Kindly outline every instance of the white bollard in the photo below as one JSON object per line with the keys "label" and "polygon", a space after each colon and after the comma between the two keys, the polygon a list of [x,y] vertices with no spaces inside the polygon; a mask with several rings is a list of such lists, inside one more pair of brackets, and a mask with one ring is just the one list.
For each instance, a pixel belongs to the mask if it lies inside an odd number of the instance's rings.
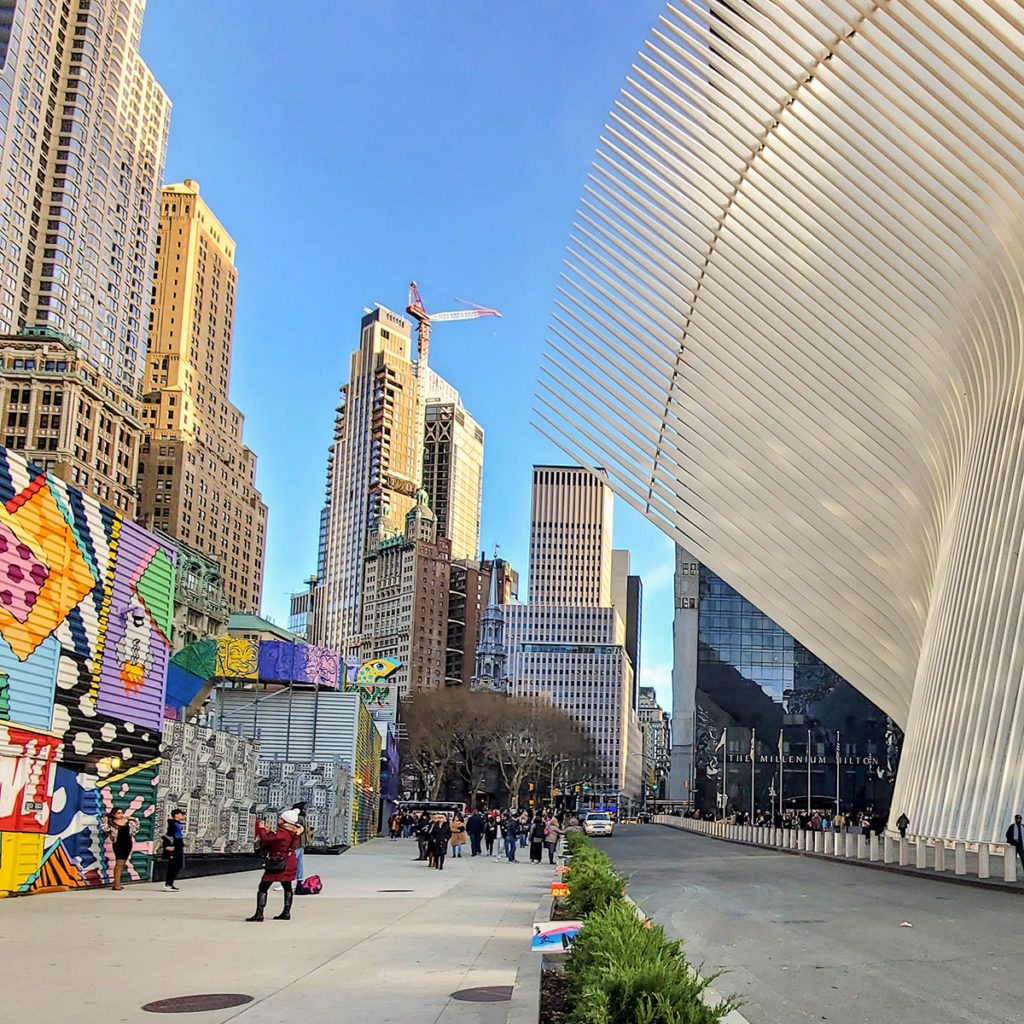
{"label": "white bollard", "polygon": [[907,866],[910,862],[910,843],[911,841],[905,838],[901,838],[899,841],[899,857],[898,862],[900,866]]}
{"label": "white bollard", "polygon": [[856,843],[859,836],[856,836],[852,833],[847,833],[845,839],[845,856],[848,858],[854,858],[856,855]]}
{"label": "white bollard", "polygon": [[798,830],[794,829],[789,829],[786,831],[787,841],[787,848],[792,850],[797,848],[798,836]]}
{"label": "white bollard", "polygon": [[990,846],[983,842],[979,844],[978,855],[978,877],[981,879],[986,879],[990,877]]}
{"label": "white bollard", "polygon": [[1003,877],[1005,882],[1016,882],[1017,878],[1017,856],[1015,848],[1011,845],[1005,844],[1003,854]]}
{"label": "white bollard", "polygon": [[801,829],[797,830],[797,849],[801,851],[805,850],[806,846],[806,833]]}
{"label": "white bollard", "polygon": [[963,876],[967,874],[966,857],[966,843],[962,841],[957,841],[954,846],[954,870],[956,875]]}
{"label": "white bollard", "polygon": [[867,855],[867,843],[866,838],[862,833],[857,835],[857,851],[856,855],[858,859],[864,859]]}
{"label": "white bollard", "polygon": [[891,836],[885,835],[883,838],[883,863],[888,864],[893,864],[895,857],[895,842]]}
{"label": "white bollard", "polygon": [[940,872],[945,871],[945,840],[936,838],[933,849],[933,862],[935,871]]}
{"label": "white bollard", "polygon": [[816,831],[814,834],[814,843],[813,848],[815,853],[819,854],[824,852],[824,834],[820,831]]}
{"label": "white bollard", "polygon": [[877,835],[873,833],[870,837],[869,844],[869,860],[876,863],[880,858],[879,844]]}
{"label": "white bollard", "polygon": [[916,867],[920,869],[927,869],[927,845],[924,837],[918,837],[916,841]]}
{"label": "white bollard", "polygon": [[829,831],[829,832],[824,833],[824,843],[823,850],[826,855],[834,856],[835,848],[835,839],[836,837],[834,832]]}

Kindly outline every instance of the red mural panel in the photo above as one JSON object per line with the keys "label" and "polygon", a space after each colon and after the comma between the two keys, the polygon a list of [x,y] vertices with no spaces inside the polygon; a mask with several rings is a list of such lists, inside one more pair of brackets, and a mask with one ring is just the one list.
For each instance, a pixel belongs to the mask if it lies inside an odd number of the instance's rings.
{"label": "red mural panel", "polygon": [[50,813],[55,767],[63,745],[60,739],[12,726],[0,726],[0,832],[11,832],[45,834]]}

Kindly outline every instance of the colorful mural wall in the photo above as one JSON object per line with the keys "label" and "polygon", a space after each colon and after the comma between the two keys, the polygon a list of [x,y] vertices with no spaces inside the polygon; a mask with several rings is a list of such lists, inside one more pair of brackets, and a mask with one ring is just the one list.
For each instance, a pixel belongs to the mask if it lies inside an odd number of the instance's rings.
{"label": "colorful mural wall", "polygon": [[228,680],[238,680],[265,683],[281,682],[306,687],[338,690],[341,680],[341,655],[335,650],[302,643],[223,637],[198,642],[181,649],[171,660],[168,677],[166,714],[171,718],[180,718],[189,707],[193,712],[215,683]]}
{"label": "colorful mural wall", "polygon": [[109,841],[99,833],[98,818],[118,806],[140,821],[134,853],[126,870],[130,878],[150,877],[157,775],[173,604],[175,548],[87,496],[0,447],[0,891],[27,892],[57,886],[100,885],[110,880],[113,859]]}
{"label": "colorful mural wall", "polygon": [[364,703],[361,703],[357,729],[352,792],[352,812],[351,825],[352,845],[366,841],[378,833],[380,783],[381,737]]}
{"label": "colorful mural wall", "polygon": [[362,662],[346,657],[346,678],[343,684],[343,690],[347,692],[358,692],[371,715],[377,721],[393,723],[397,721],[398,701],[398,687],[386,682],[401,666],[401,662],[395,658],[383,657]]}
{"label": "colorful mural wall", "polygon": [[186,810],[185,853],[252,853],[255,818],[253,811],[256,800],[258,744],[247,737],[190,724],[168,720],[164,726],[156,818],[158,824],[163,825],[176,807]]}

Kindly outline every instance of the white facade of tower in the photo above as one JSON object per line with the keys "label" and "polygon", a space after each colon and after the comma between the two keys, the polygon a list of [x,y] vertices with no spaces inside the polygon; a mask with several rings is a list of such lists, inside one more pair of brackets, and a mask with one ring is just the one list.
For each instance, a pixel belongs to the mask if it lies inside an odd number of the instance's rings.
{"label": "white facade of tower", "polygon": [[570,250],[566,297],[542,380],[540,428],[581,464],[602,466],[615,490],[890,715],[906,732],[893,803],[924,836],[997,841],[1024,800],[1024,459],[1024,325],[1020,269],[1024,262],[1024,91],[1024,30],[1017,2],[913,3],[778,1],[733,5],[682,0],[668,8],[628,81],[605,131]]}

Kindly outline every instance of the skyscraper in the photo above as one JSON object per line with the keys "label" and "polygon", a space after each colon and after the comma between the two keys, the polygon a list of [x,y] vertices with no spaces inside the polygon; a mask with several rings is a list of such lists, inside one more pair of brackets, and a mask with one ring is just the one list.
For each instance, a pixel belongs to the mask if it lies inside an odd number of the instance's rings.
{"label": "skyscraper", "polygon": [[[593,795],[597,800],[625,807],[640,797],[642,750],[637,714],[633,702],[634,670],[625,646],[628,597],[628,557],[617,557],[622,586],[613,587],[612,494],[598,475],[580,467],[534,466],[528,596],[527,605],[511,604],[501,607],[506,651],[503,668],[511,695],[548,700],[568,713],[594,742],[600,768]],[[619,590],[620,608],[613,602]]]}
{"label": "skyscraper", "polygon": [[63,479],[72,481],[114,506],[134,512],[134,491],[141,426],[138,403],[142,395],[147,335],[146,317],[155,251],[159,192],[171,104],[137,53],[145,0],[106,4],[72,0],[62,6],[34,0],[12,4],[0,3],[0,332],[5,370],[18,369],[17,387],[0,389],[0,421],[11,427],[3,439]]}
{"label": "skyscraper", "polygon": [[400,537],[385,537],[379,532],[371,532],[365,558],[360,657],[365,661],[377,657],[394,657],[402,664],[389,680],[402,694],[411,689],[439,689],[445,685],[449,590],[450,546],[448,539],[438,535],[436,518],[427,504],[426,492],[421,489],[416,496],[416,503],[406,516],[404,535]]}
{"label": "skyscraper", "polygon": [[7,47],[0,70],[0,240],[0,332],[12,333],[22,326],[46,325],[72,337],[88,361],[131,396],[141,397],[146,345],[145,319],[154,255],[159,191],[171,104],[138,54],[145,0],[103,4],[72,0],[62,6],[29,0],[16,4],[9,25],[0,26]]}
{"label": "skyscraper", "polygon": [[611,533],[613,496],[611,490],[595,475],[579,467],[559,466],[536,466],[533,471],[528,602],[533,605],[562,605],[586,607],[610,607],[612,603],[612,558]]}
{"label": "skyscraper", "polygon": [[326,503],[321,518],[321,540],[311,633],[315,643],[357,653],[366,545],[371,532],[388,538],[403,535],[405,514],[414,507],[420,479],[421,446],[416,435],[417,411],[417,382],[411,354],[410,324],[402,317],[380,306],[362,317],[359,348],[351,355],[348,382],[342,386],[328,462]]}
{"label": "skyscraper", "polygon": [[450,539],[453,559],[474,559],[478,553],[480,530],[484,437],[484,432],[464,408],[460,400],[441,401],[428,398],[424,411],[423,461],[423,486],[428,495],[430,506],[437,518],[439,534]]}
{"label": "skyscraper", "polygon": [[228,400],[238,270],[234,266],[235,243],[200,196],[198,183],[190,179],[162,188],[157,262],[150,316],[150,342],[143,410],[146,433],[139,462],[139,516],[216,559],[221,565],[229,611],[258,614],[260,609],[266,536],[267,510],[256,487],[256,455],[242,442],[244,415]]}
{"label": "skyscraper", "polygon": [[436,520],[437,533],[450,551],[457,545],[463,559],[476,556],[479,533],[483,432],[465,409],[456,388],[412,358],[409,321],[379,305],[362,318],[359,349],[351,355],[348,382],[342,386],[328,462],[326,500],[322,511],[317,580],[312,599],[311,636],[315,643],[357,653],[362,649],[366,552],[371,547],[405,535],[405,517],[416,505],[421,486],[426,492],[426,506]]}

